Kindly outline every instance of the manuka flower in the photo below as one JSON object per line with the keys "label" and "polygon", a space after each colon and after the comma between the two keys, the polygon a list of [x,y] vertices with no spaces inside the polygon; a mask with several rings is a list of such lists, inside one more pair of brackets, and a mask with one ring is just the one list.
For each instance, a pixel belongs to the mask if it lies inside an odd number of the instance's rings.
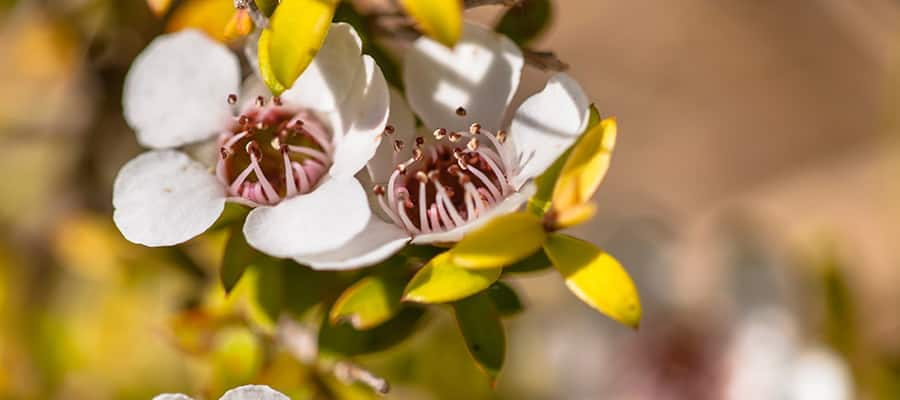
{"label": "manuka flower", "polygon": [[[235,388],[228,391],[221,396],[219,400],[290,400],[287,396],[265,385],[247,385]],[[161,394],[154,397],[152,400],[194,400],[190,397],[183,394]]]}
{"label": "manuka flower", "polygon": [[[529,98],[510,115],[511,123],[503,125],[511,100],[518,87],[523,61],[521,51],[506,37],[474,24],[466,24],[461,41],[452,50],[424,36],[417,40],[405,58],[404,75],[408,108],[398,94],[392,93],[390,120],[378,151],[368,164],[368,176],[372,182],[370,202],[375,210],[366,229],[341,250],[310,256],[295,257],[297,261],[322,269],[339,269],[363,266],[381,261],[410,242],[417,244],[458,241],[468,231],[496,217],[517,210],[535,192],[531,180],[548,168],[575,140],[589,121],[589,101],[576,81],[562,73],[552,76],[544,89]],[[419,136],[409,107],[419,116],[425,125],[424,133]]]}
{"label": "manuka flower", "polygon": [[[347,24],[333,24],[324,45],[309,67],[281,97],[267,98],[268,91],[252,73],[242,86],[238,59],[231,51],[193,30],[158,37],[136,58],[125,81],[123,104],[125,117],[141,144],[152,149],[127,163],[116,177],[113,198],[115,224],[129,241],[150,246],[163,246],[181,243],[205,231],[218,219],[228,201],[252,207],[243,228],[249,244],[271,256],[284,257],[330,251],[345,244],[365,227],[370,215],[365,192],[354,176],[376,152],[389,112],[389,92],[381,71],[369,56],[361,56],[361,42],[356,32]],[[195,159],[175,148],[206,141],[219,150]]]}

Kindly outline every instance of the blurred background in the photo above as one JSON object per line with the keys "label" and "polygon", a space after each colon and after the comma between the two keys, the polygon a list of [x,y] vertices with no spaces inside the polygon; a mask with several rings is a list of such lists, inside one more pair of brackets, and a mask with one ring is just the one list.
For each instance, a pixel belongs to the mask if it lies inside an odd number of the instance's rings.
{"label": "blurred background", "polygon": [[[509,346],[506,366],[495,391],[470,359],[448,313],[436,313],[428,327],[394,349],[357,360],[392,383],[391,399],[900,399],[900,170],[900,3],[895,0],[736,0],[630,1],[563,0],[554,2],[554,23],[533,48],[554,51],[586,89],[603,115],[616,115],[621,130],[610,174],[597,197],[600,217],[573,233],[600,245],[623,262],[639,287],[645,312],[640,330],[634,333],[597,314],[573,297],[556,274],[544,273],[515,280],[528,310],[507,322]],[[121,83],[133,58],[158,33],[198,26],[220,39],[233,13],[232,0],[177,0],[172,12],[157,18],[143,0],[1,0],[0,7],[0,166],[4,178],[0,209],[0,399],[148,399],[160,392],[206,393],[209,399],[245,381],[268,382],[296,398],[365,398],[371,395],[315,378],[314,366],[264,354],[260,336],[229,319],[242,296],[217,293],[215,273],[224,238],[212,235],[179,248],[151,250],[126,243],[111,222],[111,183],[120,166],[141,151],[120,110]],[[519,98],[540,89],[548,74],[528,68]],[[493,24],[501,8],[487,7],[468,12],[468,17]]]}

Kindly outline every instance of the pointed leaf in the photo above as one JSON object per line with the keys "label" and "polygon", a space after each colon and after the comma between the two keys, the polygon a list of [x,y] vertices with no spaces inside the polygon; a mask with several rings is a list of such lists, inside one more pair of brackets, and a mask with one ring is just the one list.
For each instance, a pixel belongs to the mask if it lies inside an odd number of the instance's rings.
{"label": "pointed leaf", "polygon": [[418,323],[425,314],[425,310],[418,307],[405,307],[394,317],[385,323],[369,330],[356,330],[349,324],[345,322],[333,326],[328,320],[327,316],[323,318],[318,337],[319,353],[326,358],[345,357],[376,352],[385,350],[401,342],[411,336],[416,330]]}
{"label": "pointed leaf", "polygon": [[557,270],[562,274],[569,289],[578,297],[587,304],[626,326],[637,328],[641,317],[641,305],[635,285],[623,267],[611,256],[588,242],[561,234],[551,234],[544,246],[545,251]]}
{"label": "pointed leaf", "polygon": [[608,170],[616,138],[616,120],[610,119],[601,120],[600,124],[588,130],[573,148],[570,156],[563,167],[553,192],[551,200],[551,207],[558,214],[564,213],[568,210],[576,208],[588,202],[599,186]]}
{"label": "pointed leaf", "polygon": [[461,267],[475,269],[504,267],[529,256],[541,247],[546,237],[546,233],[541,219],[533,214],[522,212],[505,215],[495,218],[483,226],[469,233],[451,250],[452,262]]}
{"label": "pointed leaf", "polygon": [[482,293],[459,301],[453,304],[457,322],[470,353],[479,365],[494,381],[501,370],[505,358],[506,348],[506,341],[504,329],[498,311],[488,295]]}
{"label": "pointed leaf", "polygon": [[521,0],[518,4],[509,8],[497,24],[495,30],[500,33],[504,34],[520,46],[524,46],[535,39],[549,27],[552,17],[552,6],[550,0]]}
{"label": "pointed leaf", "polygon": [[333,325],[343,321],[349,321],[356,330],[364,330],[372,328],[390,319],[401,309],[401,299],[406,282],[404,275],[395,273],[385,273],[368,276],[364,278],[344,291],[332,307],[328,318]]}
{"label": "pointed leaf", "polygon": [[257,272],[256,302],[266,319],[265,321],[259,321],[268,326],[273,326],[278,320],[284,304],[283,265],[284,263],[280,260],[267,257],[257,257],[254,267]]}
{"label": "pointed leaf", "polygon": [[528,273],[546,270],[552,266],[552,262],[547,257],[543,249],[543,247],[531,255],[503,269],[503,274],[513,274]]}
{"label": "pointed leaf", "polygon": [[410,16],[415,20],[426,35],[448,47],[453,47],[459,40],[462,30],[462,0],[400,0],[402,4]]}
{"label": "pointed leaf", "polygon": [[242,276],[249,265],[253,264],[253,258],[258,253],[245,242],[242,230],[240,226],[236,226],[231,229],[230,235],[225,248],[220,273],[220,278],[226,294],[230,293]]}
{"label": "pointed leaf", "polygon": [[259,41],[259,65],[262,78],[273,93],[278,95],[291,86],[307,67],[313,59],[323,44],[328,32],[338,0],[283,0],[276,8],[270,21],[270,26],[262,32]]}
{"label": "pointed leaf", "polygon": [[[571,154],[572,148],[578,144],[578,140],[574,144],[555,160],[553,164],[542,174],[535,179],[537,190],[530,200],[527,207],[529,211],[539,216],[543,216],[550,206],[550,200],[563,167]],[[590,108],[590,115],[588,124],[585,133],[601,122],[600,114],[593,103]]]}
{"label": "pointed leaf", "polygon": [[486,292],[494,304],[497,310],[502,317],[509,317],[517,314],[524,310],[524,306],[515,290],[507,284],[501,281],[496,281]]}
{"label": "pointed leaf", "polygon": [[499,278],[502,269],[482,269],[478,270],[466,269],[452,263],[450,259],[450,252],[445,252],[437,256],[416,273],[405,289],[403,300],[421,303],[443,303],[458,300],[472,295],[486,289]]}

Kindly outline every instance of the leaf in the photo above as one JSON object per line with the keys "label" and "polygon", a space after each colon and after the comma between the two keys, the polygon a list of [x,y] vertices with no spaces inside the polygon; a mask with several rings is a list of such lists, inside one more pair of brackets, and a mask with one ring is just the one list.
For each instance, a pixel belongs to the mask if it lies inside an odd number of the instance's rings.
{"label": "leaf", "polygon": [[235,203],[227,202],[223,211],[223,212],[217,220],[209,230],[209,231],[213,231],[229,227],[236,223],[244,221],[251,208]]}
{"label": "leaf", "polygon": [[234,226],[231,230],[229,238],[226,244],[220,271],[220,278],[226,294],[230,293],[243,275],[247,268],[253,261],[256,251],[248,245],[244,237],[240,226]]}
{"label": "leaf", "polygon": [[201,30],[210,37],[220,42],[226,41],[226,26],[235,14],[234,6],[232,2],[219,0],[188,0],[183,2],[172,12],[166,27],[166,32],[174,32],[192,28]]}
{"label": "leaf", "polygon": [[284,304],[283,261],[261,255],[254,264],[257,274],[257,283],[255,300],[267,321],[262,321],[266,326],[273,325],[277,322]]}
{"label": "leaf", "polygon": [[[572,152],[572,148],[578,144],[578,140],[573,145],[557,158],[551,166],[542,174],[535,179],[537,190],[528,203],[528,210],[533,213],[539,216],[543,216],[550,206],[550,200],[562,169]],[[590,107],[590,115],[588,124],[585,132],[589,131],[600,122],[600,115],[593,103]]]}
{"label": "leaf", "polygon": [[544,270],[551,267],[552,263],[546,255],[543,248],[542,248],[531,255],[503,269],[503,274],[515,274],[535,272]]}
{"label": "leaf", "polygon": [[524,306],[515,290],[507,284],[501,281],[497,281],[485,292],[490,297],[498,312],[503,317],[509,317],[517,314],[524,310]]}
{"label": "leaf", "polygon": [[288,263],[282,270],[284,291],[283,305],[284,311],[288,312],[297,318],[301,318],[317,305],[327,300],[333,299],[345,288],[353,282],[345,273],[336,271],[315,271],[308,267],[293,263]]}
{"label": "leaf", "polygon": [[520,212],[504,215],[496,218],[466,235],[451,251],[453,263],[464,268],[476,269],[504,267],[524,258],[540,249],[546,237],[546,233],[541,219],[533,214]]}
{"label": "leaf", "polygon": [[397,315],[385,323],[369,330],[357,330],[347,323],[342,323],[335,325],[329,323],[327,316],[322,320],[318,337],[318,342],[320,354],[325,357],[347,357],[362,354],[366,354],[385,350],[401,342],[412,335],[416,330],[417,324],[425,314],[425,310],[418,307],[404,307]]}
{"label": "leaf", "polygon": [[498,311],[488,295],[484,294],[479,294],[459,301],[453,304],[457,322],[470,353],[479,365],[494,381],[501,370],[505,358],[506,346],[505,332]]}
{"label": "leaf", "polygon": [[274,11],[268,28],[263,31],[258,42],[260,74],[274,95],[279,95],[293,84],[311,62],[323,44],[329,30],[338,0],[283,0]]}
{"label": "leaf", "polygon": [[333,325],[343,321],[349,321],[356,330],[365,330],[375,327],[393,317],[401,308],[401,299],[406,281],[403,274],[393,273],[384,273],[367,276],[343,292],[333,305],[328,318]]}
{"label": "leaf", "polygon": [[454,301],[470,296],[487,288],[498,279],[501,273],[501,268],[472,270],[460,267],[452,263],[450,259],[450,252],[446,252],[437,256],[417,272],[405,288],[403,300],[429,304],[434,303],[442,303]]}
{"label": "leaf", "polygon": [[550,0],[521,0],[518,4],[509,8],[497,24],[495,30],[507,36],[522,48],[535,39],[549,27],[552,17],[553,12]]}
{"label": "leaf", "polygon": [[161,17],[166,14],[172,4],[172,0],[147,0],[148,6],[151,10],[157,17]]}
{"label": "leaf", "polygon": [[462,0],[401,0],[401,3],[411,17],[415,20],[426,35],[448,47],[453,47],[461,37],[462,29]]}
{"label": "leaf", "polygon": [[551,234],[544,246],[545,251],[555,267],[562,274],[569,289],[579,298],[592,307],[625,325],[637,329],[641,318],[641,305],[636,287],[624,268],[612,256],[589,243],[569,236],[558,234]]}
{"label": "leaf", "polygon": [[570,156],[563,167],[555,186],[551,200],[551,207],[558,214],[563,214],[571,209],[575,209],[589,201],[591,197],[596,191],[606,174],[608,170],[616,138],[616,124],[615,119],[604,119],[597,125],[587,131],[573,148]]}

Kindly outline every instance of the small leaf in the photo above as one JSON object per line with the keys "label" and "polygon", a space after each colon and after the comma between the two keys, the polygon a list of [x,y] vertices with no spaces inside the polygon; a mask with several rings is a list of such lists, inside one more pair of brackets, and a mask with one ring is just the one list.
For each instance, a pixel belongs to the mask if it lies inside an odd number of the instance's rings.
{"label": "small leaf", "polygon": [[460,267],[451,262],[449,251],[437,256],[416,273],[405,289],[403,300],[421,303],[442,303],[454,301],[470,296],[487,288],[498,279],[501,273],[501,269],[485,269],[473,270]]}
{"label": "small leaf", "polygon": [[321,355],[325,357],[347,357],[362,354],[366,354],[385,350],[401,342],[412,335],[416,330],[417,324],[425,314],[425,310],[418,307],[405,307],[394,317],[385,323],[369,330],[357,330],[347,323],[341,323],[337,325],[333,325],[328,321],[328,317],[323,318],[318,337],[319,350]]}
{"label": "small leaf", "polygon": [[461,37],[462,29],[462,0],[400,0],[402,4],[410,16],[415,20],[426,35],[448,47],[453,47]]}
{"label": "small leaf", "polygon": [[333,325],[343,321],[349,321],[356,330],[365,330],[377,326],[394,316],[401,308],[401,299],[406,280],[402,274],[392,273],[384,273],[367,276],[343,292],[333,305],[328,318]]}
{"label": "small leaf", "polygon": [[266,319],[265,321],[261,321],[264,325],[273,326],[278,320],[284,304],[284,294],[283,275],[284,261],[264,256],[260,256],[255,259],[254,266],[257,272],[256,302]]}
{"label": "small leaf", "polygon": [[270,21],[270,26],[262,32],[259,41],[259,65],[262,78],[274,94],[278,95],[291,86],[311,62],[323,44],[329,30],[338,0],[282,0],[275,10]]}
{"label": "small leaf", "polygon": [[550,0],[521,0],[518,4],[509,8],[497,24],[495,30],[500,33],[504,34],[521,47],[526,45],[535,39],[549,27],[552,17],[552,6]]}
{"label": "small leaf", "polygon": [[541,219],[533,214],[522,212],[504,215],[496,218],[466,235],[451,251],[453,263],[462,267],[475,269],[504,267],[524,258],[540,249],[546,237],[546,233]]}
{"label": "small leaf", "polygon": [[188,0],[180,3],[178,7],[173,10],[166,25],[166,32],[171,32],[180,31],[186,29],[197,29],[201,30],[210,37],[220,42],[224,42],[227,38],[225,36],[225,28],[235,13],[233,2],[218,0]]}
{"label": "small leaf", "polygon": [[543,248],[542,248],[531,255],[519,261],[514,264],[504,268],[503,273],[506,274],[511,274],[528,273],[540,271],[550,268],[553,264],[546,255]]}
{"label": "small leaf", "polygon": [[[553,164],[542,174],[535,179],[537,190],[528,203],[528,210],[533,213],[539,216],[543,216],[550,206],[550,200],[563,167],[571,154],[572,148],[578,144],[578,140],[574,144],[555,160]],[[600,122],[600,115],[593,103],[590,108],[590,117],[585,132],[590,130]]]}
{"label": "small leaf", "polygon": [[570,156],[564,165],[554,189],[551,201],[551,207],[558,214],[564,214],[567,210],[576,208],[588,202],[599,186],[608,170],[616,138],[616,123],[614,119],[604,119],[598,125],[588,130],[573,148]]}
{"label": "small leaf", "polygon": [[505,332],[498,311],[488,295],[484,294],[479,294],[459,301],[453,304],[457,323],[464,338],[469,351],[478,364],[494,381],[501,370],[505,358],[506,346]]}
{"label": "small leaf", "polygon": [[596,212],[596,207],[590,203],[585,203],[557,212],[553,217],[553,222],[552,224],[555,229],[562,229],[578,225],[585,222],[594,216]]}
{"label": "small leaf", "polygon": [[502,317],[509,317],[517,314],[524,310],[524,306],[515,290],[507,284],[501,281],[497,281],[492,286],[488,288],[486,292],[494,304],[497,310]]}
{"label": "small leaf", "polygon": [[253,28],[253,23],[247,10],[237,10],[234,14],[227,24],[226,24],[224,36],[227,40],[232,40],[250,34]]}
{"label": "small leaf", "polygon": [[641,305],[636,287],[624,268],[610,255],[585,241],[561,234],[551,234],[544,246],[545,251],[558,271],[562,274],[569,289],[578,297],[587,304],[626,326],[637,328],[641,318]]}
{"label": "small leaf", "polygon": [[172,4],[172,0],[147,0],[147,3],[152,12],[158,17],[160,17],[166,14]]}
{"label": "small leaf", "polygon": [[231,229],[229,238],[226,244],[220,271],[220,278],[226,294],[230,293],[243,275],[247,267],[253,263],[253,258],[257,254],[255,250],[250,247],[245,240],[240,226],[236,226]]}

